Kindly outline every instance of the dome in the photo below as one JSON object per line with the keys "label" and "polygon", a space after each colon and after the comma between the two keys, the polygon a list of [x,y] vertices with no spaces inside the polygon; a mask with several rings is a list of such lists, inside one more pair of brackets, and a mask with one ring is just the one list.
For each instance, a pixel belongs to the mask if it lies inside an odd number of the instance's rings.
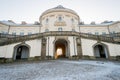
{"label": "dome", "polygon": [[58,5],[58,6],[51,9],[49,9],[44,12],[43,12],[42,16],[43,15],[53,12],[61,12],[59,11],[63,12],[66,12],[71,13],[76,15],[78,14],[74,11],[70,9],[66,8],[61,5]]}

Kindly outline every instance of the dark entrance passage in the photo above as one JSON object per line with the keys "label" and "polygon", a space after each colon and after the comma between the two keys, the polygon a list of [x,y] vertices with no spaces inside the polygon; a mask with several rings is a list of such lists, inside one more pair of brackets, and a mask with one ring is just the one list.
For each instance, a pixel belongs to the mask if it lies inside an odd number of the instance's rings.
{"label": "dark entrance passage", "polygon": [[59,39],[61,40],[57,40],[55,43],[55,59],[62,58],[67,58],[68,56],[67,52],[68,54],[68,46],[67,41],[63,40]]}
{"label": "dark entrance passage", "polygon": [[20,46],[16,48],[15,51],[14,59],[17,60],[21,60],[22,59],[27,60],[29,56],[29,48],[26,46]]}
{"label": "dark entrance passage", "polygon": [[107,58],[107,51],[105,46],[101,45],[97,45],[94,47],[95,57],[98,58]]}

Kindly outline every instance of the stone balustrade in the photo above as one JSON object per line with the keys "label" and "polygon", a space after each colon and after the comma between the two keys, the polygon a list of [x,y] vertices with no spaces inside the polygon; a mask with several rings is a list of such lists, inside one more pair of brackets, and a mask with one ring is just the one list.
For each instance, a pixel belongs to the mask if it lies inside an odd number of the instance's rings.
{"label": "stone balustrade", "polygon": [[[70,31],[63,31],[65,32],[61,31],[51,31],[49,32],[39,33],[28,35],[21,36],[17,35],[18,36],[12,35],[7,34],[9,35],[6,34],[0,34],[0,39],[1,37],[0,41],[1,39],[0,44],[0,46],[6,45],[14,43],[26,41],[30,40],[37,39],[49,36],[76,36],[82,38],[90,39],[100,41],[112,43],[115,43],[120,44],[120,35],[116,34],[116,36],[114,37],[109,36],[95,35],[86,33],[82,33]],[[3,42],[2,38],[6,38]]]}

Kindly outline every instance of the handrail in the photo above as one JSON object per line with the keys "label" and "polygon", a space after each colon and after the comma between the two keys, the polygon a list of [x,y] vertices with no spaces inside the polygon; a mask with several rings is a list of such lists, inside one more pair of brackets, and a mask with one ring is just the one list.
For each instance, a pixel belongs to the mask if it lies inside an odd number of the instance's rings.
{"label": "handrail", "polygon": [[49,36],[77,36],[83,38],[91,39],[101,41],[113,43],[115,43],[119,44],[120,42],[120,36],[117,36],[116,38],[108,36],[96,35],[86,33],[82,33],[70,31],[63,31],[65,32],[61,31],[51,31],[49,32],[39,33],[28,35],[20,36],[6,35],[5,36],[2,34],[0,34],[1,37],[6,38],[7,38],[7,39],[1,42],[0,41],[0,46],[5,45],[11,44],[14,43],[26,41],[35,39],[40,38],[46,37]]}

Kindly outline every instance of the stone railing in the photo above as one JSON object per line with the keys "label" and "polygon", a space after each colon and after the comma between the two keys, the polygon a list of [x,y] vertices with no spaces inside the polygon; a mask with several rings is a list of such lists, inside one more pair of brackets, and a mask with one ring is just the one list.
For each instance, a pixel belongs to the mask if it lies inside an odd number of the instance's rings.
{"label": "stone railing", "polygon": [[0,33],[0,38],[12,38],[17,36],[21,36],[20,35],[16,35],[8,34],[4,34]]}
{"label": "stone railing", "polygon": [[96,35],[84,33],[81,33],[69,31],[63,31],[65,32],[61,31],[49,31],[51,32],[38,33],[29,35],[19,36],[5,35],[1,35],[0,33],[0,38],[7,38],[3,41],[0,41],[0,46],[6,45],[14,43],[27,41],[30,40],[37,39],[49,36],[75,36],[83,38],[90,39],[94,40],[107,42],[111,43],[115,43],[120,44],[120,36],[116,36],[116,38],[112,37],[104,36],[100,35]]}

